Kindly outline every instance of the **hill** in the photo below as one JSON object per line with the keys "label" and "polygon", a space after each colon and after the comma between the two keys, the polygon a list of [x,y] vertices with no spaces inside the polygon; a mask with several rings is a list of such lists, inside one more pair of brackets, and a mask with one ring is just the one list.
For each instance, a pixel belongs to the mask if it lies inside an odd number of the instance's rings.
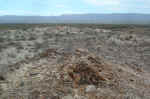
{"label": "hill", "polygon": [[65,14],[67,15],[55,16],[8,16],[10,15],[6,16],[0,16],[0,21],[1,25],[3,23],[86,23],[103,24],[150,24],[150,14],[67,14],[69,15]]}

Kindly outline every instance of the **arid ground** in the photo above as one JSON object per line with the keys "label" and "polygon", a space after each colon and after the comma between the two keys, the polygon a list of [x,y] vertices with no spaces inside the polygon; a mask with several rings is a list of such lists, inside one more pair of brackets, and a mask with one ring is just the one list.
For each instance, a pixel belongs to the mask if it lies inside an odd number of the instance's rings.
{"label": "arid ground", "polygon": [[0,25],[0,99],[150,99],[150,30],[150,26],[128,25],[116,25],[72,24],[35,24],[37,25],[29,24],[16,24],[10,25],[6,24],[4,25]]}

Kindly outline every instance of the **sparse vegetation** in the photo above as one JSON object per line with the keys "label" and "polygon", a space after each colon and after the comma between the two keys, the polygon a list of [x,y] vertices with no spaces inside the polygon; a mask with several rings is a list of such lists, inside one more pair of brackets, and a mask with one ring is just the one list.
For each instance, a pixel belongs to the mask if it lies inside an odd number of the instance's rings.
{"label": "sparse vegetation", "polygon": [[139,25],[115,25],[105,24],[101,25],[95,24],[8,24],[2,25],[1,23],[0,28],[0,98],[5,99],[49,99],[66,99],[67,96],[70,99],[138,99],[149,99],[150,85],[149,79],[150,73],[149,63],[150,53],[150,43],[149,26]]}

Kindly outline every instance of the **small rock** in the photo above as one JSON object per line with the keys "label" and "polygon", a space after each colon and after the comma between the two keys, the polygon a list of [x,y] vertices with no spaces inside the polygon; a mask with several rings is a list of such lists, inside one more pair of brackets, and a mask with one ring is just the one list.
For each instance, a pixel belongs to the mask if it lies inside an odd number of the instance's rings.
{"label": "small rock", "polygon": [[74,99],[87,99],[87,98],[83,96],[76,95],[75,94]]}
{"label": "small rock", "polygon": [[21,82],[20,85],[22,88],[24,86],[24,82]]}
{"label": "small rock", "polygon": [[89,85],[87,86],[85,91],[88,93],[89,92],[95,92],[96,91],[96,87],[93,85]]}
{"label": "small rock", "polygon": [[0,81],[4,81],[5,79],[5,77],[0,75]]}
{"label": "small rock", "polygon": [[65,96],[61,99],[74,99],[71,95],[67,95],[68,96]]}

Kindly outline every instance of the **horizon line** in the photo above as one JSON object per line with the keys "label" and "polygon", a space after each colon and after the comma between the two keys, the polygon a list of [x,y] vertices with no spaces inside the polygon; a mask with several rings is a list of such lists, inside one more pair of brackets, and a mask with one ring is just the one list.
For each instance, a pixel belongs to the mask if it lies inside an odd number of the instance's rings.
{"label": "horizon line", "polygon": [[6,15],[0,15],[1,16],[42,16],[40,17],[45,16],[45,17],[52,16],[59,16],[72,15],[82,15],[95,14],[107,14],[105,15],[109,14],[107,15],[113,14],[111,15],[116,14],[144,14],[142,15],[146,14],[144,15],[150,15],[150,13],[67,13],[69,14],[65,13],[67,14],[63,13],[65,14],[55,15],[12,15],[14,14],[10,15],[12,14],[8,15],[10,14]]}

